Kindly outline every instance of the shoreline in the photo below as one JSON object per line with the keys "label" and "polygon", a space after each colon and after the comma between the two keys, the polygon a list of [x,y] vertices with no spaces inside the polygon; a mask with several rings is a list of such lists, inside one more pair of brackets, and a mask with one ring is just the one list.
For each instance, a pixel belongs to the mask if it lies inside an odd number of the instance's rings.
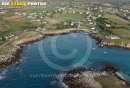
{"label": "shoreline", "polygon": [[[31,38],[27,40],[20,42],[19,42],[14,46],[17,46],[12,48],[15,50],[12,50],[11,54],[6,56],[5,55],[1,61],[0,59],[0,69],[3,68],[5,68],[9,66],[9,65],[16,64],[16,65],[20,63],[21,61],[20,62],[21,57],[20,59],[20,54],[23,50],[24,46],[35,42],[39,41],[43,39],[47,36],[61,35],[68,34],[72,32],[72,33],[77,32],[83,32],[88,33],[89,36],[97,41],[98,45],[99,44],[102,42],[102,38],[98,36],[97,36],[95,31],[88,30],[86,29],[87,30],[83,29],[77,29],[79,30],[75,29],[67,29],[63,30],[59,30],[55,31],[51,32],[53,31],[48,31],[40,33],[40,34],[39,36],[35,38]],[[115,78],[116,77],[121,80],[128,84],[128,82],[120,77],[118,76],[120,75],[115,74]],[[118,47],[121,48],[123,47]],[[114,47],[116,47],[115,45]]]}
{"label": "shoreline", "polygon": [[99,46],[102,47],[116,48],[120,48],[130,50],[130,43],[126,44],[124,43],[120,43],[108,42],[104,41],[103,37],[101,37],[91,34],[90,37],[96,40]]}
{"label": "shoreline", "polygon": [[67,72],[65,78],[64,76],[63,82],[70,88],[102,88],[100,84],[94,80],[94,77],[99,76],[100,76],[100,73],[99,72],[95,72],[87,69],[85,68],[76,68],[78,69],[74,69]]}
{"label": "shoreline", "polygon": [[20,55],[19,55],[22,51],[25,45],[26,45],[39,41],[43,39],[47,36],[62,35],[67,34],[73,32],[83,32],[92,33],[96,33],[93,31],[83,29],[79,30],[75,29],[66,29],[64,30],[50,31],[43,32],[39,33],[39,36],[33,39],[34,38],[31,38],[21,42],[21,41],[16,43],[12,50],[10,52],[9,50],[9,55],[4,55],[0,56],[0,68],[5,68],[9,66],[9,65],[16,64],[20,63]]}
{"label": "shoreline", "polygon": [[43,39],[47,36],[62,35],[67,34],[73,32],[73,33],[76,32],[84,32],[91,33],[95,33],[95,31],[88,30],[86,29],[87,30],[83,29],[77,29],[79,30],[75,29],[67,29],[63,30],[51,31],[41,32],[38,37],[34,38],[30,38],[26,40],[15,43],[15,45],[11,51],[10,50],[8,55],[2,55],[0,58],[0,68],[5,68],[9,66],[9,65],[16,64],[20,63],[20,55],[19,55],[22,51],[25,45],[26,45],[39,41]]}
{"label": "shoreline", "polygon": [[96,31],[92,31],[87,29],[77,29],[79,30],[75,29],[66,29],[62,30],[48,31],[47,31],[39,33],[39,36],[33,39],[34,38],[29,38],[28,40],[16,43],[15,46],[17,47],[13,47],[13,49],[10,54],[11,55],[7,55],[6,57],[6,55],[1,57],[1,55],[0,58],[1,58],[0,61],[0,68],[4,68],[12,64],[19,63],[20,58],[19,54],[21,53],[23,48],[25,45],[33,43],[41,40],[47,36],[62,35],[67,34],[73,32],[73,33],[76,32],[74,33],[79,32],[83,32],[88,33],[88,34],[91,38],[96,40],[98,45],[100,46],[98,47],[104,47],[104,46],[112,48],[110,47],[113,47],[126,49],[130,49],[130,45],[129,47],[119,44],[112,43],[108,43],[103,41],[103,40],[104,39],[99,36],[97,36],[97,32]]}
{"label": "shoreline", "polygon": [[[68,87],[73,88],[105,88],[103,87],[104,85],[100,82],[102,81],[97,81],[96,78],[103,78],[108,77],[110,82],[112,80],[113,80],[113,79],[117,81],[114,81],[117,83],[118,81],[118,86],[121,85],[125,86],[126,88],[129,87],[130,87],[130,83],[129,83],[120,77],[119,76],[116,71],[118,71],[113,67],[106,67],[106,68],[102,70],[104,71],[96,71],[91,69],[83,68],[79,68],[71,70],[67,72],[65,77],[64,77],[63,81]],[[112,79],[110,78],[112,77]],[[107,80],[106,82],[108,82]],[[108,88],[110,88],[109,86]]]}

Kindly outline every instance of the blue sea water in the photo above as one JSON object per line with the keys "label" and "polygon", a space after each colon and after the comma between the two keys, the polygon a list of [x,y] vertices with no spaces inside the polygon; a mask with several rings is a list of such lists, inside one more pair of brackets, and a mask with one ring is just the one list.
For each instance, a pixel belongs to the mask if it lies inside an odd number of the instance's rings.
{"label": "blue sea water", "polygon": [[[23,62],[18,65],[13,65],[4,70],[0,76],[0,88],[68,88],[63,84],[62,80],[65,72],[63,68],[58,68],[60,66],[65,67],[92,67],[96,69],[102,68],[103,67],[107,65],[111,65],[118,69],[119,69],[119,73],[127,80],[130,82],[130,50],[121,49],[117,48],[106,48],[108,47],[101,48],[96,45],[96,41],[92,39],[87,35],[86,34],[81,32],[82,33],[72,33],[64,35],[60,35],[49,37],[49,36],[40,41],[36,43],[28,44],[28,45],[24,47],[23,51],[20,55]],[[76,66],[75,64],[79,62],[83,59],[86,54],[88,55],[85,58],[81,63]],[[75,51],[74,55],[70,54],[73,50]],[[72,58],[67,58],[66,56],[70,56]],[[56,65],[57,67],[53,67]],[[85,53],[88,52],[90,53]],[[59,69],[58,71],[57,68]]]}

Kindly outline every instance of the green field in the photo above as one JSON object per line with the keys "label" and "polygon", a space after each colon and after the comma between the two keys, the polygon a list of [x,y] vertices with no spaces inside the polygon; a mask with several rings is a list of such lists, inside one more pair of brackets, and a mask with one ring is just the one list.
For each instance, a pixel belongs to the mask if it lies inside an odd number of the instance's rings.
{"label": "green field", "polygon": [[67,21],[71,20],[76,21],[85,21],[85,15],[83,15],[76,13],[68,13],[64,14],[56,14],[52,17],[55,18],[56,18],[60,20],[61,21]]}
{"label": "green field", "polygon": [[100,83],[101,83],[102,87],[105,88],[125,88],[125,83],[122,81],[121,81],[115,77],[109,76],[103,76],[101,77],[96,77],[95,80]]}
{"label": "green field", "polygon": [[[53,11],[58,9],[59,8],[63,7],[62,5],[55,3],[51,3],[50,5],[50,3],[46,6],[40,7],[42,6],[33,7],[29,8],[31,7],[24,8],[22,11],[24,12],[25,11],[28,13],[26,14],[36,13],[34,12],[41,13],[43,14],[38,14],[37,19],[41,17],[42,15],[44,18],[40,20],[47,21],[47,24],[44,26],[47,27],[48,29],[51,28],[57,28],[54,26],[62,22],[67,21],[85,21],[85,15],[83,15],[76,13],[65,13],[67,14],[59,13],[54,13],[50,15],[52,16],[48,16],[44,15],[47,13],[43,13],[43,11],[52,12],[50,11],[54,12]],[[13,33],[16,33],[17,35],[17,33],[27,29],[28,30],[32,29],[36,29],[38,27],[39,23],[37,22],[31,22],[30,19],[27,18],[23,16],[17,16],[13,14],[15,13],[12,13],[16,11],[13,11],[10,13],[11,12],[4,14],[0,14],[1,17],[0,18],[1,18],[0,23],[0,28],[1,28],[0,32],[0,36],[6,36],[11,33],[15,34]],[[84,9],[74,8],[75,11],[81,11]],[[18,11],[20,10],[15,10]]]}
{"label": "green field", "polygon": [[[65,5],[61,5],[60,3],[50,3],[45,6],[40,6],[28,7],[23,9],[19,9],[16,11],[23,10],[23,12],[27,12],[28,15],[34,13],[36,13],[36,18],[34,22],[31,22],[31,19],[30,19],[25,16],[20,16],[14,15],[15,10],[10,13],[10,12],[3,15],[1,13],[0,16],[1,20],[0,21],[0,37],[2,36],[6,36],[10,34],[17,34],[25,30],[34,30],[38,28],[38,27],[50,29],[63,29],[72,28],[76,28],[76,24],[73,25],[75,26],[70,26],[71,22],[77,22],[79,21],[83,23],[80,28],[83,29],[89,29],[95,26],[93,25],[89,25],[89,21],[88,23],[86,18],[87,16],[87,15],[83,13],[81,14],[78,12],[86,12],[86,8],[84,7],[79,7],[79,8],[71,6],[71,9],[68,9],[67,12],[62,11],[60,12],[54,12],[57,11],[62,7],[65,7]],[[129,41],[130,37],[130,22],[124,19],[109,11],[109,13],[101,13],[104,14],[101,18],[99,18],[96,20],[92,20],[92,22],[97,22],[96,29],[97,30],[104,36],[107,36],[111,34],[119,36],[121,39],[117,41],[115,39],[115,42],[121,42],[124,40],[122,39]],[[92,11],[91,12],[91,16],[97,16],[100,14],[101,14],[98,10],[94,10]],[[110,28],[106,27],[106,24],[110,24],[111,26]],[[37,22],[36,19],[40,19],[40,22]],[[63,22],[67,22],[67,26],[63,24],[65,23]],[[4,41],[0,42],[3,43],[3,42]],[[108,41],[110,41],[109,39]],[[49,14],[51,15],[48,15]],[[46,23],[43,23],[44,22]]]}
{"label": "green field", "polygon": [[47,11],[53,11],[57,9],[58,8],[64,7],[59,4],[53,4],[55,3],[52,4],[48,4],[47,6],[43,6],[42,8],[42,6],[32,7],[31,8],[30,12],[29,10],[28,13],[37,12],[42,12],[46,10]]}
{"label": "green field", "polygon": [[0,32],[1,37],[3,34],[3,36],[9,34],[9,33],[13,33],[17,32],[15,33],[22,31],[26,29],[29,30],[27,29],[32,29],[36,27],[34,26],[38,25],[36,23],[32,23],[30,20],[25,17],[21,16],[17,16],[11,15],[10,16],[8,15],[12,13],[7,13],[5,14],[0,16],[1,20],[0,21],[0,27],[4,30]]}
{"label": "green field", "polygon": [[129,24],[130,23],[126,20],[118,16],[114,15],[104,15],[103,17],[108,19],[118,24],[125,25]]}
{"label": "green field", "polygon": [[[108,39],[105,41],[119,43],[125,42],[123,43],[130,43],[130,24],[129,26],[130,22],[116,15],[105,14],[102,18],[97,19],[97,26],[96,27],[102,35],[107,36],[112,34],[115,35],[119,36],[121,39],[111,40],[112,39]],[[109,24],[110,26],[111,27],[106,27],[106,24]]]}

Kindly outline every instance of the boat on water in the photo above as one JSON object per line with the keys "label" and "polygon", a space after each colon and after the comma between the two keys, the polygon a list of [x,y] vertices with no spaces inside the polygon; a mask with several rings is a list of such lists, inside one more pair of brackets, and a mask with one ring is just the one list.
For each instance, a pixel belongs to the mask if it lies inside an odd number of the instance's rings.
{"label": "boat on water", "polygon": [[103,52],[106,54],[108,52]]}

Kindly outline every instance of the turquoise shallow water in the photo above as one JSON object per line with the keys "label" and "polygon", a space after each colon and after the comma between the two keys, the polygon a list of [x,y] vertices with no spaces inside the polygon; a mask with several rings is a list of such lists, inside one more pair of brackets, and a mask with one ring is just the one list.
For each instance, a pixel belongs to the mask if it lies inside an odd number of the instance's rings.
{"label": "turquoise shallow water", "polygon": [[[77,66],[73,64],[75,64],[81,61],[85,55],[88,50],[90,53],[89,58],[85,57],[87,58],[81,63],[77,65],[79,67],[92,67],[96,69],[102,68],[103,67],[107,65],[111,65],[119,69],[119,73],[122,74],[123,77],[130,82],[130,50],[127,50],[115,48],[106,48],[108,47],[101,48],[97,46],[95,40],[91,39],[90,37],[83,33],[69,33],[71,34],[55,36],[51,37],[47,37],[39,42],[30,44],[24,47],[23,52],[20,54],[23,62],[17,66],[15,65],[10,66],[8,69],[4,70],[0,77],[0,88],[63,88],[67,87],[62,83],[62,75],[60,76],[56,76],[60,74],[64,74],[64,72],[65,71],[53,69],[56,67],[50,66],[48,66],[52,63],[56,65],[65,67],[67,66],[75,67]],[[71,53],[74,49],[78,51],[77,52],[74,56],[70,55],[71,58],[66,58],[65,56]],[[48,59],[51,63],[48,63],[44,60]],[[53,43],[53,45],[50,44]],[[92,47],[90,45],[91,43]]]}

